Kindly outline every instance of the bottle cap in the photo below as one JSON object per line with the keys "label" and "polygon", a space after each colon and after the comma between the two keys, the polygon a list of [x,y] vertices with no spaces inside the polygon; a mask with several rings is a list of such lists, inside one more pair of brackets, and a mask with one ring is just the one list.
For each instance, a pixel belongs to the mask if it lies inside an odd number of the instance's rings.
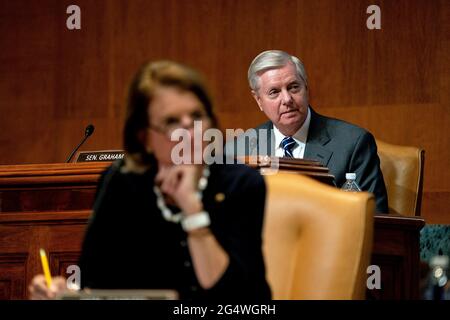
{"label": "bottle cap", "polygon": [[350,179],[355,180],[356,178],[356,173],[346,173],[345,177],[347,178],[345,179]]}

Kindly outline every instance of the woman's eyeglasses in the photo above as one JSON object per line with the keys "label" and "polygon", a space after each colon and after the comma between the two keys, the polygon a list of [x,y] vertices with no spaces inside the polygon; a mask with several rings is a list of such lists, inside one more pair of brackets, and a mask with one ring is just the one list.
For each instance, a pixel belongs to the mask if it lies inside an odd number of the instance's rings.
{"label": "woman's eyeglasses", "polygon": [[190,129],[194,127],[194,121],[201,121],[206,124],[210,125],[210,118],[205,114],[201,112],[194,112],[190,114],[190,120],[188,125],[182,122],[181,118],[173,117],[170,116],[163,120],[161,125],[151,124],[150,123],[149,128],[163,134],[170,138],[173,132],[179,129]]}

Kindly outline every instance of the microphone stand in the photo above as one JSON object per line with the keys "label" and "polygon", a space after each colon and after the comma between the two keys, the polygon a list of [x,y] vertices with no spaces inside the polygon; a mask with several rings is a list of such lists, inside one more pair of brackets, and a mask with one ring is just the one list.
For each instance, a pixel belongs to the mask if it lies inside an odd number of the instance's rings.
{"label": "microphone stand", "polygon": [[83,139],[78,145],[72,152],[66,161],[66,163],[69,163],[71,159],[75,153],[79,148],[87,139],[89,136],[90,135],[85,135],[85,137]]}
{"label": "microphone stand", "polygon": [[78,145],[72,152],[66,161],[66,163],[69,163],[71,159],[75,153],[80,147],[94,131],[94,126],[92,125],[88,125],[85,130],[85,135],[81,142]]}

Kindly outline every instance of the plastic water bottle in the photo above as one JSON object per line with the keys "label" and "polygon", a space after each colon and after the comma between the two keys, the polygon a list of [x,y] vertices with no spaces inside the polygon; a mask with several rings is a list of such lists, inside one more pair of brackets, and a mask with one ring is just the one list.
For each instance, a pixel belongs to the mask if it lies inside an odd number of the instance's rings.
{"label": "plastic water bottle", "polygon": [[440,255],[438,256],[434,256],[430,261],[431,276],[432,294],[432,300],[445,300],[449,298],[447,292],[446,294],[446,290],[448,279],[447,274],[447,270],[449,266],[449,257],[444,255]]}
{"label": "plastic water bottle", "polygon": [[343,185],[341,189],[344,191],[351,192],[357,192],[362,191],[356,182],[356,174],[354,173],[346,173],[346,181]]}

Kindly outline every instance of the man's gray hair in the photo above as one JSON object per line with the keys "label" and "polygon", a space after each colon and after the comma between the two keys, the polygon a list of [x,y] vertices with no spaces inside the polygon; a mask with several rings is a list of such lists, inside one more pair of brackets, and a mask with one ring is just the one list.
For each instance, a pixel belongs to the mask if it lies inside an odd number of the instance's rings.
{"label": "man's gray hair", "polygon": [[256,92],[259,88],[259,81],[260,73],[270,69],[274,69],[284,67],[287,63],[291,62],[295,67],[297,71],[298,76],[304,81],[306,86],[308,86],[307,81],[307,75],[303,64],[298,58],[280,50],[270,50],[260,53],[252,62],[248,70],[248,78],[249,84],[251,89]]}

